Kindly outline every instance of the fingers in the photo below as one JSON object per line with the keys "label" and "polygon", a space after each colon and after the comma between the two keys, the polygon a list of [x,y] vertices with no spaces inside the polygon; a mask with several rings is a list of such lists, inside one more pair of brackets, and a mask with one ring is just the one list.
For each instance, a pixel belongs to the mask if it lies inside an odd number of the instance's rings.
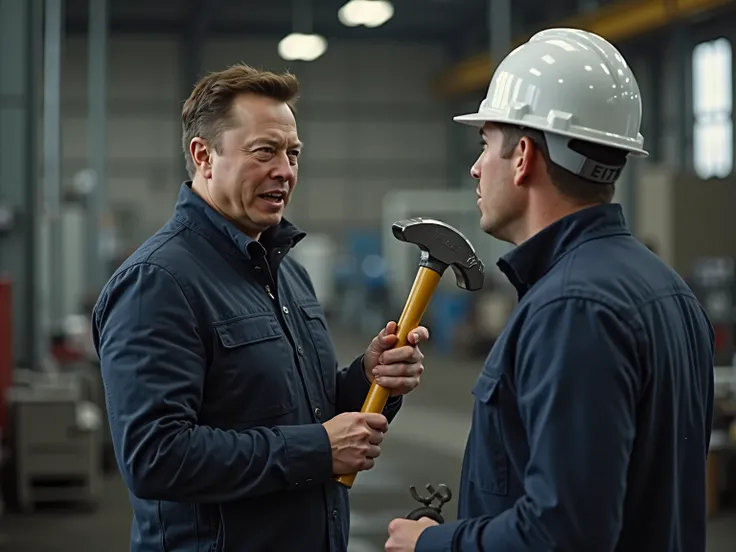
{"label": "fingers", "polygon": [[[378,381],[382,378],[412,377],[416,377],[422,374],[424,370],[424,366],[420,363],[414,363],[410,364],[406,363],[397,363],[399,364],[378,365],[374,368],[372,374]],[[382,385],[380,381],[376,382],[380,385]]]}
{"label": "fingers", "polygon": [[404,378],[390,377],[388,378],[377,378],[376,383],[381,386],[392,391],[392,396],[396,396],[398,394],[407,394],[419,386],[420,381],[420,377]]}
{"label": "fingers", "polygon": [[378,335],[375,339],[377,344],[380,349],[389,349],[394,346],[398,339],[395,334],[397,327],[395,322],[389,322],[384,329],[381,330]]}
{"label": "fingers", "polygon": [[419,325],[416,329],[409,333],[408,338],[409,343],[413,345],[417,345],[421,342],[429,340],[429,332],[427,328]]}
{"label": "fingers", "polygon": [[381,449],[379,446],[375,445],[370,445],[367,450],[365,455],[367,460],[373,460],[379,457],[381,453]]}
{"label": "fingers", "polygon": [[389,365],[401,363],[412,364],[420,363],[424,360],[424,355],[418,347],[410,346],[405,346],[385,351],[379,356],[378,365]]}
{"label": "fingers", "polygon": [[383,414],[377,413],[363,413],[364,420],[368,427],[374,430],[384,433],[388,431],[388,422],[386,418]]}
{"label": "fingers", "polygon": [[384,438],[384,433],[383,433],[379,431],[373,431],[369,437],[368,441],[371,445],[380,446]]}
{"label": "fingers", "polygon": [[[375,339],[377,346],[382,349],[391,349],[395,344],[398,338],[395,334],[398,328],[396,323],[391,320],[379,333]],[[429,332],[427,328],[422,326],[419,326],[411,331],[407,337],[410,347],[416,345],[429,339]]]}

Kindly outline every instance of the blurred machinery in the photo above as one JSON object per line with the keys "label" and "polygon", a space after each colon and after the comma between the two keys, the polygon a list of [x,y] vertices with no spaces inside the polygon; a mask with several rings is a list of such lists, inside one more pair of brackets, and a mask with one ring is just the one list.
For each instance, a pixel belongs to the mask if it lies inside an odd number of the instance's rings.
{"label": "blurred machinery", "polygon": [[700,259],[695,262],[690,280],[690,284],[699,300],[706,310],[713,326],[715,334],[715,362],[718,366],[731,364],[736,354],[736,344],[734,340],[734,326],[736,322],[736,263],[732,257],[709,257]]}
{"label": "blurred machinery", "polygon": [[102,490],[104,442],[103,410],[104,406],[100,374],[83,347],[73,347],[67,338],[68,328],[61,328],[39,370],[14,367],[11,324],[12,319],[11,282],[4,280],[0,282],[0,418],[2,436],[2,485],[4,504],[10,509],[30,511],[41,502],[67,502],[95,506]]}
{"label": "blurred machinery", "polygon": [[7,398],[12,424],[11,438],[12,462],[15,484],[14,492],[17,508],[23,512],[31,511],[36,504],[43,502],[73,502],[94,506],[102,490],[102,448],[101,415],[97,403],[95,379],[77,371],[65,373],[18,371]]}

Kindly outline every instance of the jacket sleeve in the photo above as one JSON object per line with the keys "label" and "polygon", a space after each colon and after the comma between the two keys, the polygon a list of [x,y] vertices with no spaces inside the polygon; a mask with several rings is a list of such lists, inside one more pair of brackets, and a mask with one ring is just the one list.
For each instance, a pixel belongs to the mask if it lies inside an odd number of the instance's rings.
{"label": "jacket sleeve", "polygon": [[[370,389],[371,384],[366,375],[363,366],[363,354],[352,362],[348,367],[339,370],[337,376],[337,412],[340,413],[356,411],[360,411]],[[389,398],[383,412],[389,422],[391,422],[398,412],[402,403],[402,395]]]}
{"label": "jacket sleeve", "polygon": [[525,469],[524,494],[512,507],[495,518],[481,517],[430,528],[420,537],[417,552],[455,551],[522,552],[557,550],[592,550],[603,552],[614,550],[621,527],[629,459],[635,436],[635,412],[642,379],[639,373],[636,330],[603,305],[582,299],[564,299],[550,303],[534,314],[526,323],[518,339],[515,381],[519,411],[529,443],[529,460]]}
{"label": "jacket sleeve", "polygon": [[191,502],[225,502],[328,481],[332,476],[332,462],[328,436],[320,424],[266,428],[260,427],[244,431],[224,430],[197,424],[197,416],[202,400],[207,362],[205,335],[184,292],[175,278],[163,268],[150,264],[137,264],[115,276],[100,296],[93,315],[94,338],[100,361],[115,452],[123,478],[133,494],[143,499]]}

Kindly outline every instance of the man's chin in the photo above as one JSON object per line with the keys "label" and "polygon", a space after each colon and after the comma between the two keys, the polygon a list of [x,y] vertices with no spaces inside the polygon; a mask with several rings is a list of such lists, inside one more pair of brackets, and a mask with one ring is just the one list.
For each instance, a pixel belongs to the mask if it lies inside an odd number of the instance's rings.
{"label": "man's chin", "polygon": [[281,222],[283,218],[283,213],[272,213],[270,214],[261,214],[257,219],[253,221],[254,225],[261,228],[261,232],[265,232],[267,230],[272,227],[278,226]]}

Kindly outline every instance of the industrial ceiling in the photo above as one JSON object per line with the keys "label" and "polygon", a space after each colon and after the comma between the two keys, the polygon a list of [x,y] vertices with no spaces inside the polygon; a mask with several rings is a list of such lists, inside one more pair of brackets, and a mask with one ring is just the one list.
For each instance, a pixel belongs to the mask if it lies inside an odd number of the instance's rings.
{"label": "industrial ceiling", "polygon": [[[487,85],[494,65],[488,53],[489,35],[489,0],[392,0],[395,15],[386,23],[376,28],[346,27],[338,20],[338,11],[348,0],[278,0],[267,2],[260,0],[108,0],[111,33],[188,33],[197,28],[198,33],[211,35],[282,36],[292,32],[314,32],[331,39],[365,39],[430,42],[444,44],[458,61],[435,80],[433,87],[437,95],[447,97],[476,91]],[[614,42],[626,40],[649,33],[677,21],[701,16],[705,13],[734,8],[735,0],[557,0],[551,1],[517,0],[511,2],[512,32],[516,43],[526,40],[534,31],[547,26],[575,26],[596,32]],[[67,33],[85,33],[87,28],[87,16],[90,0],[65,0]]]}

